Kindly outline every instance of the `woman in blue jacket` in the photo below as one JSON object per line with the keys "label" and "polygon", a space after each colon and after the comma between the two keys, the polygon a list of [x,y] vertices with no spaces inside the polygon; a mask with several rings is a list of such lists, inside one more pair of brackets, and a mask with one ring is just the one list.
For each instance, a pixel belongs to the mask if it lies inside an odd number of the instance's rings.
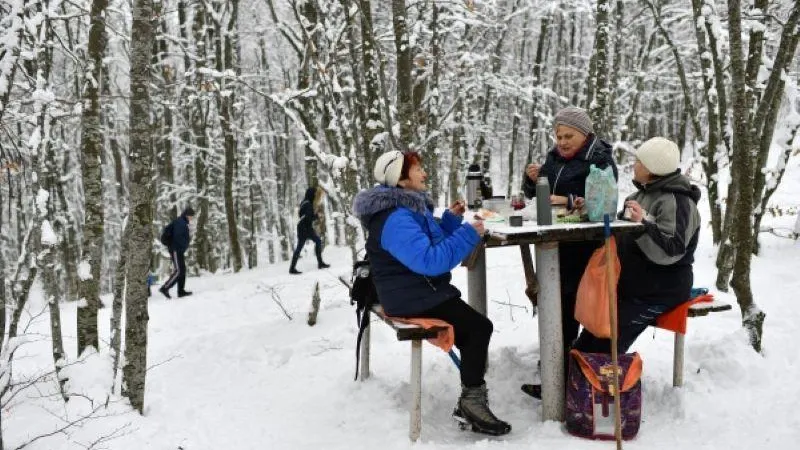
{"label": "woman in blue jacket", "polygon": [[482,222],[471,224],[461,222],[465,210],[463,202],[457,202],[446,211],[438,223],[432,214],[433,204],[427,192],[426,177],[419,154],[390,151],[378,157],[374,170],[374,176],[379,185],[361,192],[354,198],[353,211],[367,230],[366,248],[379,301],[389,316],[438,318],[453,325],[456,346],[461,351],[461,375],[462,391],[454,416],[472,425],[474,431],[495,435],[510,433],[511,425],[496,418],[488,406],[488,393],[484,379],[489,343],[493,329],[491,321],[464,302],[458,289],[452,285],[450,271],[469,255],[479,243],[484,232]]}

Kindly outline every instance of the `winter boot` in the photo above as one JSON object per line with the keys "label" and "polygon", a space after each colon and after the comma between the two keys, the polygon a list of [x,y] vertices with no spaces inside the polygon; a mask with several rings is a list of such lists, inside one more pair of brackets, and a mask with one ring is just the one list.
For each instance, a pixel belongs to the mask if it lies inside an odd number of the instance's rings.
{"label": "winter boot", "polygon": [[299,271],[293,267],[290,267],[289,272],[291,274],[300,274],[303,273]]}
{"label": "winter boot", "polygon": [[192,292],[190,291],[184,291],[186,290],[178,292],[178,297],[182,297],[191,296],[192,294]]}
{"label": "winter boot", "polygon": [[467,387],[462,385],[462,392],[456,408],[453,413],[453,417],[459,422],[462,429],[466,429],[467,426],[471,426],[472,431],[496,436],[505,435],[511,431],[511,425],[497,418],[488,407],[488,390],[485,384],[477,387]]}
{"label": "winter boot", "polygon": [[524,384],[520,387],[522,391],[527,394],[534,398],[541,400],[541,384]]}
{"label": "winter boot", "polygon": [[325,269],[330,267],[330,265],[324,262],[319,262],[318,264],[318,268],[321,269]]}
{"label": "winter boot", "polygon": [[168,290],[163,286],[160,289],[159,287],[159,292],[161,292],[167,299],[171,299],[171,295],[170,295]]}

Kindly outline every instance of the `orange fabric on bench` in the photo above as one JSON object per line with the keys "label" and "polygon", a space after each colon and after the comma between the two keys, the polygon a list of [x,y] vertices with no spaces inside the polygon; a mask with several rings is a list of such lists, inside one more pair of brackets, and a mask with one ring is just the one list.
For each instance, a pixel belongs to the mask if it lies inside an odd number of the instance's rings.
{"label": "orange fabric on bench", "polygon": [[689,307],[697,303],[704,302],[712,302],[714,299],[713,294],[705,294],[696,297],[675,307],[675,308],[660,315],[656,320],[656,327],[676,332],[682,334],[686,334]]}
{"label": "orange fabric on bench", "polygon": [[389,317],[393,320],[403,323],[411,324],[420,326],[426,329],[436,327],[443,327],[446,329],[439,332],[437,337],[427,339],[427,341],[447,352],[451,350],[454,344],[454,331],[452,325],[440,319],[426,318],[407,318]]}

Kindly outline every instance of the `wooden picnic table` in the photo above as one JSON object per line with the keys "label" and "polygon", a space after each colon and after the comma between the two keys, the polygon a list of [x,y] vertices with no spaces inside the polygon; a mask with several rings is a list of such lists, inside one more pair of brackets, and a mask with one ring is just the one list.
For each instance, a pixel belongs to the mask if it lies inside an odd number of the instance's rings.
{"label": "wooden picnic table", "polygon": [[[512,227],[504,223],[486,222],[487,238],[484,245],[476,249],[468,264],[468,301],[471,306],[486,316],[487,311],[486,270],[485,249],[516,245],[520,248],[527,284],[526,294],[533,300],[538,294],[538,306],[542,396],[542,420],[564,420],[564,391],[565,383],[560,285],[558,241],[598,241],[604,239],[603,223],[559,223],[551,225],[538,225],[529,220],[518,227]],[[612,234],[639,231],[643,229],[642,224],[615,220],[611,225]],[[529,244],[535,244],[536,274],[535,279]]]}

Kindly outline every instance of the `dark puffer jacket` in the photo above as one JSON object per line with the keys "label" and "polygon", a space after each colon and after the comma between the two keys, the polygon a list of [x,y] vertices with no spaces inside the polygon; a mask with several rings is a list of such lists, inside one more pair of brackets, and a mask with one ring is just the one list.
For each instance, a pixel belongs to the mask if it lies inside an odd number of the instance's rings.
{"label": "dark puffer jacket", "polygon": [[182,254],[187,251],[191,240],[189,225],[189,221],[185,212],[183,214],[171,222],[168,226],[171,230],[171,238],[169,248],[170,251],[174,251]]}
{"label": "dark puffer jacket", "polygon": [[625,199],[638,201],[646,213],[643,222],[644,232],[634,235],[625,233],[618,237],[618,253],[622,267],[618,288],[621,302],[626,298],[636,298],[646,302],[670,305],[687,301],[693,282],[692,264],[699,237],[700,217],[696,205],[701,196],[699,188],[691,184],[688,178],[676,172],[644,185],[634,182],[639,190]]}
{"label": "dark puffer jacket", "polygon": [[317,219],[314,210],[313,204],[316,193],[316,188],[312,187],[307,189],[304,198],[299,207],[299,215],[300,219],[297,225],[297,233],[299,237],[307,238],[315,234],[313,227],[313,222]]}
{"label": "dark puffer jacket", "polygon": [[[547,175],[551,194],[562,196],[567,196],[571,194],[585,198],[585,182],[592,164],[601,169],[611,166],[616,180],[618,176],[618,172],[611,153],[611,146],[591,133],[584,145],[572,159],[566,159],[561,156],[555,146],[548,152],[545,162],[540,169],[540,176]],[[536,196],[536,183],[524,173],[523,178],[523,192],[529,199]]]}
{"label": "dark puffer jacket", "polygon": [[367,252],[380,302],[387,314],[397,316],[416,314],[427,310],[447,300],[461,296],[460,290],[450,284],[451,276],[450,271],[471,253],[480,240],[479,235],[471,225],[463,223],[461,217],[445,211],[439,224],[433,217],[431,200],[426,194],[396,187],[377,186],[358,193],[353,202],[353,211],[367,229]]}

